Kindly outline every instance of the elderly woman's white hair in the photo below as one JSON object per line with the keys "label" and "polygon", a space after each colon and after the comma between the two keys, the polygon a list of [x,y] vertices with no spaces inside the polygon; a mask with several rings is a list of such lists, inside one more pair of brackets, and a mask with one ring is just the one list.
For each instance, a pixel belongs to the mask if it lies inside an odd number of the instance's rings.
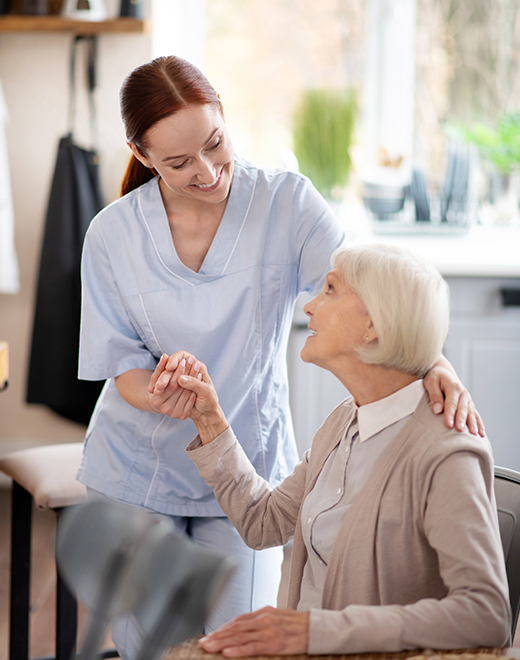
{"label": "elderly woman's white hair", "polygon": [[375,244],[337,249],[332,256],[332,266],[341,269],[347,283],[356,293],[365,305],[377,333],[377,340],[358,348],[358,355],[363,362],[395,368],[403,372],[423,376],[433,365],[439,357],[448,332],[449,318],[449,297],[447,284],[432,264],[407,250],[390,245]]}

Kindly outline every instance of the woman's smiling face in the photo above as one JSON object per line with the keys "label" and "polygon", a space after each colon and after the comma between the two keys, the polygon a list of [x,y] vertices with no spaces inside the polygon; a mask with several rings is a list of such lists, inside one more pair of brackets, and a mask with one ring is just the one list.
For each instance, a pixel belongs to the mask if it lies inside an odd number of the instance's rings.
{"label": "woman's smiling face", "polygon": [[372,322],[364,304],[355,292],[348,286],[340,269],[335,268],[327,274],[323,289],[317,297],[305,305],[304,309],[309,318],[309,326],[310,334],[301,352],[301,356],[303,360],[324,368],[334,373],[348,362],[359,361],[357,356],[356,349],[363,344],[367,334],[372,338],[374,332]]}
{"label": "woman's smiling face", "polygon": [[161,177],[163,183],[167,190],[163,190],[166,194],[170,192],[180,196],[206,202],[210,204],[219,204],[227,199],[232,184],[234,156],[233,147],[223,118],[217,107],[211,104],[190,105],[156,123],[146,134],[146,155],[140,154],[135,145],[130,144],[133,153],[145,166],[154,168]]}

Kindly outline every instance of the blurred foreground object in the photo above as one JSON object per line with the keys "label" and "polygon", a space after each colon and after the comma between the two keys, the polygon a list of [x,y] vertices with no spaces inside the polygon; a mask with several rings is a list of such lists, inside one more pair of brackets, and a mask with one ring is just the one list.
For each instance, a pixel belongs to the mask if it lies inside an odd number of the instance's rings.
{"label": "blurred foreground object", "polygon": [[71,590],[91,610],[81,652],[81,660],[90,660],[96,657],[98,648],[111,617],[132,610],[143,630],[145,639],[138,656],[139,660],[154,660],[168,647],[177,644],[202,631],[207,616],[234,569],[234,561],[201,547],[178,533],[168,518],[138,510],[122,503],[92,501],[67,511],[60,520],[57,536],[57,558],[60,569]]}

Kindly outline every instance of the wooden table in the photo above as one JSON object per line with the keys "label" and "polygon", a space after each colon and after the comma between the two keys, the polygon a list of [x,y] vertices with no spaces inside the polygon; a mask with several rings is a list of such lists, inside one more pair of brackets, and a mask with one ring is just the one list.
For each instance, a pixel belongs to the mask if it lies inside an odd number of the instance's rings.
{"label": "wooden table", "polygon": [[[309,660],[408,660],[413,658],[417,660],[494,660],[498,657],[520,659],[520,648],[491,649],[487,648],[476,648],[474,649],[463,649],[451,651],[414,650],[396,653],[376,653],[341,655],[314,655],[310,656],[305,654],[292,656],[255,656],[261,660]],[[197,638],[172,648],[164,653],[160,660],[222,660],[223,655],[206,653],[198,646]]]}

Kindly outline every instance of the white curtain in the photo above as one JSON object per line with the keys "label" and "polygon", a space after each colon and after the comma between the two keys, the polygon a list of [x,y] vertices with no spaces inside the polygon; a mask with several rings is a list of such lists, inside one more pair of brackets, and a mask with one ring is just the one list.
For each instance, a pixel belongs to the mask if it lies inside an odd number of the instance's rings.
{"label": "white curtain", "polygon": [[14,218],[10,180],[10,174],[5,131],[5,127],[9,117],[2,88],[0,82],[0,293],[14,294],[19,292],[20,288],[18,263],[14,243]]}

